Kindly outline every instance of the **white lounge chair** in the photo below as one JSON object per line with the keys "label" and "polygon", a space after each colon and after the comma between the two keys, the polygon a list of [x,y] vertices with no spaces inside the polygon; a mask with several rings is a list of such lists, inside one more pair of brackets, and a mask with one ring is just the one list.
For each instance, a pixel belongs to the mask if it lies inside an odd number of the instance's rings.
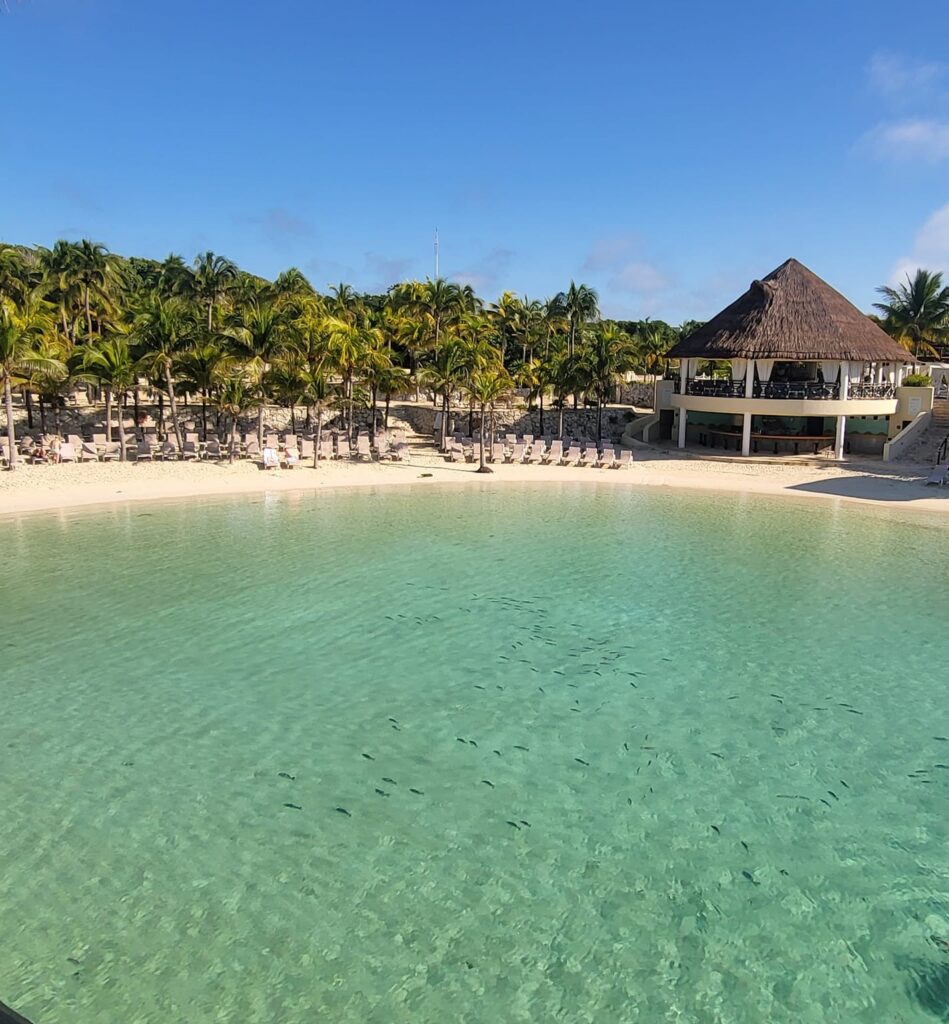
{"label": "white lounge chair", "polygon": [[77,460],[77,455],[75,445],[68,441],[61,443],[59,454],[59,459],[60,463],[71,462],[75,463]]}
{"label": "white lounge chair", "polygon": [[279,469],[280,461],[277,449],[268,445],[263,448],[262,455],[262,462],[264,470],[271,469]]}
{"label": "white lounge chair", "polygon": [[633,459],[633,452],[629,449],[621,449],[619,452],[619,458],[614,461],[611,468],[628,468],[631,466]]}
{"label": "white lounge chair", "polygon": [[561,465],[577,466],[581,456],[581,450],[579,445],[571,445],[567,452],[562,457],[560,461]]}
{"label": "white lounge chair", "polygon": [[544,461],[549,464],[559,465],[563,458],[563,442],[560,440],[553,440],[551,442]]}

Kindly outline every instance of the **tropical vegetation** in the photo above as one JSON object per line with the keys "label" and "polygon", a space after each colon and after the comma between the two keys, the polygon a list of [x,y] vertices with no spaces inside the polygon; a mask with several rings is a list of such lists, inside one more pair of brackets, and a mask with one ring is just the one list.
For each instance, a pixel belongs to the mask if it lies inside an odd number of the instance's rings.
{"label": "tropical vegetation", "polygon": [[55,428],[68,397],[81,388],[104,405],[108,439],[116,432],[125,458],[125,408],[132,406],[137,419],[143,399],[157,405],[158,428],[182,441],[182,402],[197,410],[203,433],[213,427],[234,439],[240,420],[255,415],[261,441],[268,405],[288,409],[294,429],[301,412],[305,429],[318,435],[330,411],[351,431],[358,410],[371,410],[370,430],[386,422],[391,397],[426,387],[442,411],[441,443],[445,445],[451,410],[466,401],[469,422],[486,417],[518,387],[542,417],[556,407],[562,428],[563,406],[582,402],[601,411],[627,372],[661,373],[664,353],[691,324],[678,328],[660,321],[617,321],[601,318],[596,290],[578,282],[542,301],[505,292],[494,303],[483,300],[469,286],[442,279],[398,282],[381,294],[362,294],[343,282],[319,293],[296,267],[270,281],[246,271],[214,251],[201,252],[190,263],[175,253],[162,260],[118,256],[98,241],[58,241],[50,248],[0,244],[0,373],[9,446],[15,452],[13,397],[21,395],[30,427],[37,412],[44,430],[50,414]]}

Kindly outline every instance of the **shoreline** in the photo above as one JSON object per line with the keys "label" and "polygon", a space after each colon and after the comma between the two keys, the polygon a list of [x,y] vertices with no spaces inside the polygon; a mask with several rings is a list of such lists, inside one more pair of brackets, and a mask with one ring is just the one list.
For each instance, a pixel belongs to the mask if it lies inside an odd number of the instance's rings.
{"label": "shoreline", "polygon": [[0,475],[0,520],[44,512],[144,502],[287,492],[317,493],[328,490],[443,484],[461,486],[519,483],[588,483],[651,488],[670,488],[710,493],[753,494],[837,502],[852,507],[876,507],[915,518],[918,514],[949,514],[949,492],[923,485],[920,472],[869,471],[864,467],[722,463],[709,460],[674,458],[657,451],[636,452],[637,459],[629,470],[510,464],[495,464],[492,475],[478,474],[472,464],[446,463],[434,451],[418,454],[408,463],[324,463],[316,471],[310,466],[264,472],[254,464],[164,463],[147,464],[119,463],[54,466],[24,466]]}

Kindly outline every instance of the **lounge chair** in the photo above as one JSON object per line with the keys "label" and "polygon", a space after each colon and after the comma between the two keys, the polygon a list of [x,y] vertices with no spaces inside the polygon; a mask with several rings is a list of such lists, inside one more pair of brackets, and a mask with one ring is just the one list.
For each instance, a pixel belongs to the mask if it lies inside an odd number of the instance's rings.
{"label": "lounge chair", "polygon": [[180,455],[176,438],[169,436],[164,441],[162,447],[162,461],[173,461],[178,459]]}
{"label": "lounge chair", "polygon": [[481,441],[473,441],[470,447],[466,452],[466,457],[469,462],[480,462],[481,450]]}
{"label": "lounge chair", "polygon": [[271,447],[275,449],[279,448],[279,440],[277,434],[272,432],[269,432],[264,434],[264,443],[265,447]]}
{"label": "lounge chair", "polygon": [[245,443],[245,457],[255,460],[261,456],[261,449],[257,435],[249,435]]}
{"label": "lounge chair", "polygon": [[81,447],[83,442],[81,436],[74,434],[68,434],[66,437],[66,441],[74,446],[74,448],[77,452]]}
{"label": "lounge chair", "polygon": [[516,434],[512,433],[505,434],[505,443],[510,447],[517,443],[517,438]]}
{"label": "lounge chair", "polygon": [[279,469],[280,461],[276,448],[266,445],[262,452],[262,462],[264,470],[271,469]]}
{"label": "lounge chair", "polygon": [[349,459],[352,457],[352,453],[349,439],[343,436],[338,436],[336,448],[337,448],[336,456],[338,460]]}
{"label": "lounge chair", "polygon": [[400,439],[395,441],[391,447],[391,458],[395,461],[405,462],[410,461],[410,450],[408,445],[404,440]]}
{"label": "lounge chair", "polygon": [[136,444],[136,461],[142,462],[147,461],[153,461],[154,453],[150,440],[148,438],[144,438]]}
{"label": "lounge chair", "polygon": [[372,462],[372,453],[370,445],[370,441],[368,435],[360,433],[357,437],[356,458],[365,458]]}
{"label": "lounge chair", "polygon": [[299,450],[295,448],[285,448],[282,458],[282,464],[285,465],[287,469],[292,469],[300,464],[300,459]]}
{"label": "lounge chair", "polygon": [[102,452],[102,457],[103,461],[115,461],[119,460],[121,453],[121,447],[119,442],[111,441],[106,443]]}
{"label": "lounge chair", "polygon": [[524,461],[528,463],[539,463],[543,461],[546,449],[542,440],[534,440],[531,444]]}
{"label": "lounge chair", "polygon": [[297,435],[293,433],[288,433],[284,435],[283,443],[286,449],[297,449],[299,448]]}
{"label": "lounge chair", "polygon": [[300,442],[300,447],[299,451],[301,460],[312,460],[314,456],[314,441],[311,439],[303,438]]}
{"label": "lounge chair", "polygon": [[549,464],[559,465],[563,458],[563,442],[560,440],[552,440],[551,442],[544,461]]}
{"label": "lounge chair", "polygon": [[611,468],[628,468],[631,466],[633,459],[633,454],[631,449],[621,449],[619,452],[619,458],[614,461]]}
{"label": "lounge chair", "polygon": [[567,452],[562,457],[560,461],[561,465],[577,466],[581,456],[581,450],[579,445],[571,445]]}
{"label": "lounge chair", "polygon": [[525,459],[525,454],[526,448],[523,442],[514,443],[507,460],[511,463],[522,463]]}
{"label": "lounge chair", "polygon": [[490,459],[491,462],[503,462],[505,459],[505,453],[504,444],[500,442],[495,442],[491,444]]}
{"label": "lounge chair", "polygon": [[533,444],[535,437],[533,434],[524,434],[522,439],[526,447],[529,448]]}
{"label": "lounge chair", "polygon": [[614,448],[610,447],[605,447],[601,453],[598,460],[595,464],[598,468],[610,468],[615,460],[616,456]]}
{"label": "lounge chair", "polygon": [[99,462],[99,453],[97,445],[91,441],[83,441],[79,448],[79,462],[95,461]]}
{"label": "lounge chair", "polygon": [[334,447],[332,438],[321,438],[320,445],[320,459],[326,461],[334,459]]}
{"label": "lounge chair", "polygon": [[944,486],[949,478],[949,464],[942,466],[936,466],[932,471],[927,478],[926,483],[928,485]]}
{"label": "lounge chair", "polygon": [[201,455],[198,441],[189,439],[184,441],[181,453],[181,458],[185,460],[200,460]]}
{"label": "lounge chair", "polygon": [[61,444],[59,454],[59,459],[60,463],[69,462],[77,462],[77,455],[75,445],[67,441]]}
{"label": "lounge chair", "polygon": [[9,464],[10,458],[10,452],[8,442],[4,441],[0,441],[0,463]]}
{"label": "lounge chair", "polygon": [[577,464],[583,466],[595,464],[598,457],[598,453],[595,445],[588,443],[583,447]]}
{"label": "lounge chair", "polygon": [[205,451],[205,457],[209,459],[219,460],[222,458],[223,454],[219,440],[216,438],[211,438],[206,442]]}
{"label": "lounge chair", "polygon": [[456,462],[465,461],[465,450],[463,444],[459,441],[454,441],[450,444],[448,453],[450,462]]}

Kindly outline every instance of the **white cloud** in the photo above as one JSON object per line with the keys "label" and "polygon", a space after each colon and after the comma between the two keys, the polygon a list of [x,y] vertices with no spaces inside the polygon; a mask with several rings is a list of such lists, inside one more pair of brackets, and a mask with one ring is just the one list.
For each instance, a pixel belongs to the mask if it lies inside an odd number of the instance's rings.
{"label": "white cloud", "polygon": [[878,159],[906,161],[917,160],[936,162],[949,158],[949,122],[926,119],[914,119],[880,124],[864,136],[862,145]]}
{"label": "white cloud", "polygon": [[897,53],[877,52],[870,60],[867,67],[867,74],[870,85],[877,92],[888,97],[900,97],[911,93],[916,94],[927,91],[943,77],[947,70],[946,65],[936,62],[915,61]]}
{"label": "white cloud", "polygon": [[890,275],[890,283],[894,284],[904,281],[907,275],[912,276],[918,268],[949,273],[949,202],[932,214],[924,223],[915,237],[912,253],[898,260]]}
{"label": "white cloud", "polygon": [[634,244],[634,239],[628,235],[619,235],[601,239],[594,243],[583,265],[584,271],[597,271],[613,267],[632,251]]}
{"label": "white cloud", "polygon": [[653,293],[666,289],[670,283],[667,277],[660,272],[653,264],[643,261],[631,261],[621,266],[614,274],[610,280],[609,285],[612,290],[640,293]]}

